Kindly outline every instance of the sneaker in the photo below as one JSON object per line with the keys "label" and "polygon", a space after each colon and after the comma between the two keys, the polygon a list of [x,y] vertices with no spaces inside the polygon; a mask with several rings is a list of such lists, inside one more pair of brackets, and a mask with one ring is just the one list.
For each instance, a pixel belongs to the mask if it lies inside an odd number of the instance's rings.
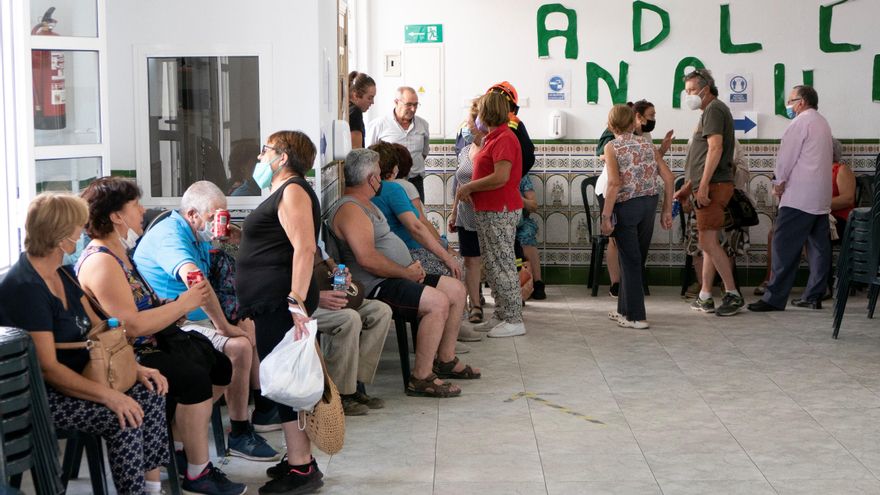
{"label": "sneaker", "polygon": [[474,326],[473,329],[480,332],[487,332],[500,325],[504,322],[499,319],[493,315],[490,319],[487,320],[483,323]]}
{"label": "sneaker", "polygon": [[[281,460],[275,465],[267,469],[266,474],[272,479],[278,479],[284,476],[289,470],[290,466],[288,463],[288,455],[284,454]],[[310,466],[316,470],[319,478],[323,478],[323,474],[319,469],[315,458],[311,456]]]}
{"label": "sneaker", "polygon": [[714,313],[718,316],[731,316],[736,314],[742,310],[745,305],[744,299],[741,295],[728,292],[723,297],[721,307],[720,305]]}
{"label": "sneaker", "polygon": [[258,489],[260,494],[286,494],[290,495],[312,493],[321,488],[324,484],[322,474],[313,460],[310,464],[308,471],[304,473],[294,470],[288,465],[285,471],[278,477],[271,480]]}
{"label": "sneaker", "polygon": [[279,457],[279,453],[268,444],[264,438],[252,430],[244,434],[235,436],[230,434],[228,438],[228,446],[227,451],[228,455],[235,456],[254,461],[276,461]]}
{"label": "sneaker", "polygon": [[363,392],[358,391],[351,395],[351,397],[358,402],[365,405],[370,409],[380,409],[384,408],[384,402],[382,399],[370,396]]}
{"label": "sneaker", "polygon": [[791,305],[796,307],[807,308],[818,310],[822,309],[822,304],[821,300],[809,300],[798,298],[791,300]]}
{"label": "sneaker", "polygon": [[619,283],[612,283],[609,289],[609,296],[616,299],[619,295]]}
{"label": "sneaker", "polygon": [[479,332],[473,329],[472,325],[466,325],[462,324],[460,328],[459,334],[457,340],[461,342],[478,342],[482,340],[483,336],[482,332]]}
{"label": "sneaker", "polygon": [[204,471],[195,479],[190,479],[186,476],[181,484],[181,489],[187,493],[198,494],[225,495],[243,495],[247,490],[247,485],[230,481],[222,471],[209,462]]}
{"label": "sneaker", "polygon": [[276,407],[272,407],[271,412],[261,412],[254,410],[251,417],[251,422],[255,431],[261,433],[281,430],[282,427],[280,417]]}
{"label": "sneaker", "polygon": [[609,319],[616,322],[617,321],[622,318],[622,315],[616,311],[612,310],[608,314]]}
{"label": "sneaker", "polygon": [[699,297],[697,297],[691,305],[692,310],[700,311],[706,313],[714,313],[715,311],[714,299],[710,297],[709,299],[704,300]]}
{"label": "sneaker", "polygon": [[621,318],[617,320],[618,326],[626,328],[641,329],[648,329],[650,325],[649,325],[647,321],[642,320],[638,321],[633,321],[625,318]]}
{"label": "sneaker", "polygon": [[350,395],[343,395],[341,397],[344,414],[346,416],[361,416],[365,415],[369,412],[369,408],[366,405],[359,402]]}
{"label": "sneaker", "polygon": [[488,332],[488,337],[494,338],[498,338],[518,336],[526,334],[526,330],[523,322],[515,323],[503,322]]}
{"label": "sneaker", "polygon": [[470,347],[460,342],[456,342],[455,348],[455,352],[457,355],[461,354],[465,354],[470,352]]}
{"label": "sneaker", "polygon": [[545,285],[543,281],[535,281],[533,285],[533,292],[531,298],[535,300],[545,300],[547,297],[545,291]]}

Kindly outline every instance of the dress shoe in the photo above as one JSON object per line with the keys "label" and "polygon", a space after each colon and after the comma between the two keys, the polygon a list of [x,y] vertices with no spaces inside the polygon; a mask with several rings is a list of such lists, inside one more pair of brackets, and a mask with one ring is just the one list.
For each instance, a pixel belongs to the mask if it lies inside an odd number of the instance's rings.
{"label": "dress shoe", "polygon": [[798,298],[791,300],[791,305],[793,306],[818,310],[822,309],[821,300],[807,300]]}
{"label": "dress shoe", "polygon": [[784,311],[784,308],[779,308],[769,304],[762,300],[758,300],[757,302],[749,304],[748,307],[749,310],[755,312],[783,311]]}

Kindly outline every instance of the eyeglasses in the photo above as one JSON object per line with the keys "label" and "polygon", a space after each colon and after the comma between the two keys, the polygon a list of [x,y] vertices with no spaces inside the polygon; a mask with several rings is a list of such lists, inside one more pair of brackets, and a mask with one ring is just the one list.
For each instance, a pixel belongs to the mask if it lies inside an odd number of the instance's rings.
{"label": "eyeglasses", "polygon": [[796,98],[788,100],[788,104],[793,104],[795,102],[800,101],[803,99],[799,97],[800,98]]}
{"label": "eyeglasses", "polygon": [[416,109],[419,107],[419,103],[418,102],[412,103],[404,102],[400,102],[407,108],[411,108]]}
{"label": "eyeglasses", "polygon": [[274,147],[267,145],[263,145],[261,149],[261,154],[265,154],[267,150],[272,150],[277,152],[277,149]]}

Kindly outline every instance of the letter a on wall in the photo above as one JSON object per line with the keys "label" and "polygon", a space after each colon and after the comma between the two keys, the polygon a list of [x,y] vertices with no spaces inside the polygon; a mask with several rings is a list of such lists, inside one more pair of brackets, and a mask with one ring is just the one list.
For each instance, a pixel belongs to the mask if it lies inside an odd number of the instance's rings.
{"label": "letter a on wall", "polygon": [[685,84],[684,82],[685,70],[689,68],[697,69],[701,69],[705,68],[705,64],[699,59],[695,57],[685,57],[680,61],[675,70],[672,97],[672,108],[681,108],[681,93],[683,92]]}
{"label": "letter a on wall", "polygon": [[[655,47],[668,37],[670,32],[670,17],[667,11],[655,5],[638,0],[633,3],[632,34],[633,32],[633,50],[637,52],[647,51]],[[654,38],[646,42],[642,42],[642,18],[644,10],[649,10],[656,13],[660,17],[661,25],[661,30]]]}
{"label": "letter a on wall", "polygon": [[[547,4],[540,6],[537,12],[537,24],[538,54],[539,58],[549,58],[549,40],[556,37],[564,37],[566,41],[565,46],[565,58],[570,59],[577,59],[578,53],[577,24],[577,15],[575,10],[566,8],[561,4]],[[546,24],[547,17],[553,13],[559,13],[564,14],[567,18],[567,27],[563,30],[555,30],[547,29]]]}

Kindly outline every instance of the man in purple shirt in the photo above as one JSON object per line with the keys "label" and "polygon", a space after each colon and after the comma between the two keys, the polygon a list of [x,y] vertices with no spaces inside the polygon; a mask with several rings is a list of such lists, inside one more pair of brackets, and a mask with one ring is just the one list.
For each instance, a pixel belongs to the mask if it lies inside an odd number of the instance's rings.
{"label": "man in purple shirt", "polygon": [[795,116],[782,138],[776,162],[774,188],[774,194],[780,198],[772,244],[772,257],[771,278],[762,299],[747,306],[750,311],[783,311],[799,265],[802,248],[806,242],[810,274],[807,285],[801,298],[790,301],[795,306],[821,309],[821,300],[827,288],[827,267],[830,261],[831,251],[828,215],[830,211],[832,192],[833,138],[828,122],[818,112],[818,94],[811,86],[797,86],[792,89],[787,105],[789,116]]}

